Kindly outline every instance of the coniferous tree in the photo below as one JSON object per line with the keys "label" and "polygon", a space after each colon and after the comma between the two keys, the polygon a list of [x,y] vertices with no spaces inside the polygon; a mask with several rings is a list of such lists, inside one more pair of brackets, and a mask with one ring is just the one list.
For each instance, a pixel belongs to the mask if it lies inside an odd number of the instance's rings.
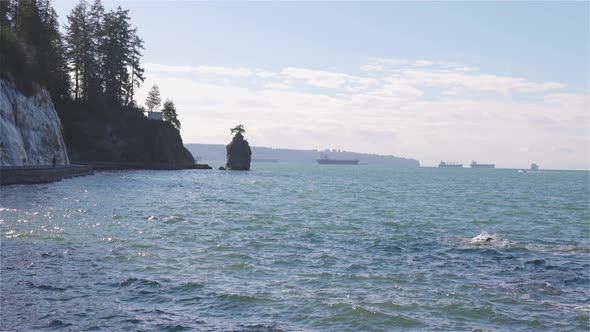
{"label": "coniferous tree", "polygon": [[9,1],[0,1],[0,27],[9,27],[11,24],[10,19],[10,15],[9,17],[11,6],[11,2]]}
{"label": "coniferous tree", "polygon": [[54,102],[65,101],[69,96],[69,79],[64,47],[58,24],[57,15],[49,0],[13,0],[8,5],[10,14],[10,28],[18,41],[23,46],[25,58],[20,62],[25,64],[28,80],[40,84],[48,89]]}
{"label": "coniferous tree", "polygon": [[181,127],[180,121],[178,119],[177,112],[174,104],[172,100],[167,99],[164,104],[163,107],[164,107],[162,111],[164,121],[166,121],[171,122],[173,126],[177,129],[180,129]]}
{"label": "coniferous tree", "polygon": [[63,40],[59,29],[58,16],[51,4],[51,0],[35,0],[39,7],[39,11],[42,23],[41,24],[42,31],[38,51],[40,54],[39,69],[42,76],[40,83],[48,89],[55,103],[56,102],[62,102],[70,98],[70,84]]}
{"label": "coniferous tree", "polygon": [[157,85],[154,85],[149,92],[147,97],[146,100],[145,104],[148,110],[148,112],[152,112],[153,110],[158,108],[161,104],[161,101],[159,89]]}
{"label": "coniferous tree", "polygon": [[67,18],[69,24],[66,28],[66,33],[64,37],[66,44],[66,54],[68,62],[73,73],[74,89],[74,97],[76,100],[85,99],[88,94],[87,87],[88,74],[89,70],[88,66],[90,37],[90,28],[88,20],[88,7],[86,1],[81,0],[74,8]]}
{"label": "coniferous tree", "polygon": [[29,69],[30,65],[30,58],[27,56],[24,43],[17,36],[14,29],[14,24],[13,20],[15,11],[16,3],[13,1],[0,1],[0,78],[7,79],[19,79],[23,81],[30,80],[31,70]]}
{"label": "coniferous tree", "polygon": [[121,8],[105,13],[101,0],[93,0],[92,6],[85,0],[81,0],[68,16],[64,36],[60,34],[56,13],[51,4],[51,0],[0,0],[0,76],[27,83],[30,89],[36,83],[47,88],[55,102],[71,98],[69,87],[73,86],[72,93],[75,100],[96,102],[103,107],[107,106],[101,101],[106,101],[108,105],[118,107],[136,105],[134,99],[136,90],[145,79],[145,74],[140,62],[144,45],[143,41],[137,34],[137,29],[131,27],[129,11]]}
{"label": "coniferous tree", "polygon": [[103,63],[105,75],[105,96],[108,103],[114,105],[124,105],[124,100],[125,86],[128,81],[130,76],[128,70],[129,60],[131,52],[130,50],[132,30],[129,23],[128,10],[124,10],[119,6],[116,11],[112,11],[104,15],[104,54],[105,58]]}
{"label": "coniferous tree", "polygon": [[104,81],[103,66],[102,66],[104,59],[104,34],[103,30],[104,8],[100,0],[95,0],[90,9],[88,15],[88,19],[90,39],[88,54],[89,57],[88,66],[89,73],[87,78],[88,92],[88,101],[96,101],[102,97],[104,93]]}
{"label": "coniferous tree", "polygon": [[66,28],[68,57],[74,84],[74,98],[82,100],[93,101],[100,100],[106,102],[110,106],[131,106],[135,104],[134,98],[135,90],[145,79],[144,70],[141,66],[140,61],[144,47],[143,41],[137,34],[137,29],[131,27],[128,11],[120,7],[105,14],[101,0],[97,0],[89,7],[85,0],[81,0],[68,17],[69,24]]}
{"label": "coniferous tree", "polygon": [[131,52],[129,60],[130,61],[129,65],[131,73],[130,81],[127,86],[126,105],[130,106],[134,101],[134,97],[135,87],[139,88],[141,84],[145,81],[144,70],[140,65],[140,61],[142,54],[141,52],[144,48],[142,39],[138,37],[136,33],[136,29],[134,29],[132,33]]}
{"label": "coniferous tree", "polygon": [[230,132],[232,135],[235,131],[236,135],[242,135],[246,132],[242,124],[239,124],[234,127],[235,128],[230,128]]}

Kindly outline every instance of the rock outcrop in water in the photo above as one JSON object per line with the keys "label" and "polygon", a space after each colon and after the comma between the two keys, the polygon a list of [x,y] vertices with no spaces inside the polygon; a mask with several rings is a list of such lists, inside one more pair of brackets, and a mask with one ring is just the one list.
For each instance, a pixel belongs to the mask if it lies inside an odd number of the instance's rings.
{"label": "rock outcrop in water", "polygon": [[231,143],[226,147],[227,157],[227,162],[225,168],[229,170],[249,170],[251,161],[251,150],[248,142],[244,138],[242,134],[238,132],[233,138]]}
{"label": "rock outcrop in water", "polygon": [[27,166],[52,165],[55,157],[55,165],[68,165],[69,161],[65,143],[62,134],[62,126],[48,92],[42,88],[37,88],[35,93],[30,96],[26,96],[15,88],[14,84],[5,80],[0,80],[0,166]]}

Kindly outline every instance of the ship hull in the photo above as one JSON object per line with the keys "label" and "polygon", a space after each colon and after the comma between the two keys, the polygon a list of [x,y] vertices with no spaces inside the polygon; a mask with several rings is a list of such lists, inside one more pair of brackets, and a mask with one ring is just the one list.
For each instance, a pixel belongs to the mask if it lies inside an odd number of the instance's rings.
{"label": "ship hull", "polygon": [[478,164],[476,165],[471,165],[471,168],[495,168],[495,164]]}
{"label": "ship hull", "polygon": [[440,165],[437,167],[444,168],[462,168],[463,166],[463,164],[453,164],[451,165]]}
{"label": "ship hull", "polygon": [[323,165],[358,165],[359,161],[358,159],[348,160],[344,160],[326,159],[317,159],[317,163]]}

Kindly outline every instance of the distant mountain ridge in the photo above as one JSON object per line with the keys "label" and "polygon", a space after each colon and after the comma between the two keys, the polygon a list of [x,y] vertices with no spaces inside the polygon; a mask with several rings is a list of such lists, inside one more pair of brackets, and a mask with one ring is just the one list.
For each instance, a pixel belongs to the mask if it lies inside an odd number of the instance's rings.
{"label": "distant mountain ridge", "polygon": [[[252,146],[252,159],[254,162],[258,159],[277,159],[281,162],[294,162],[315,163],[323,151],[317,150],[302,150],[261,147]],[[387,165],[401,167],[420,167],[419,160],[388,155],[383,155],[351,152],[336,150],[328,150],[329,158],[338,159],[359,159],[361,164]],[[226,152],[225,145],[219,144],[185,144],[185,146],[196,159],[200,157],[204,162],[217,161],[224,161],[226,158]]]}

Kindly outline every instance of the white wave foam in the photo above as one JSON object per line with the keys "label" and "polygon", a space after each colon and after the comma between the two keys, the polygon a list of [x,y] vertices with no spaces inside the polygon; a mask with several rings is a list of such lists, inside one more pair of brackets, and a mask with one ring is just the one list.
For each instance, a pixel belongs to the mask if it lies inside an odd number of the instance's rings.
{"label": "white wave foam", "polygon": [[496,235],[495,234],[491,235],[486,232],[487,231],[482,231],[480,234],[473,238],[472,238],[470,242],[473,243],[482,243],[486,242],[493,241],[496,239]]}

